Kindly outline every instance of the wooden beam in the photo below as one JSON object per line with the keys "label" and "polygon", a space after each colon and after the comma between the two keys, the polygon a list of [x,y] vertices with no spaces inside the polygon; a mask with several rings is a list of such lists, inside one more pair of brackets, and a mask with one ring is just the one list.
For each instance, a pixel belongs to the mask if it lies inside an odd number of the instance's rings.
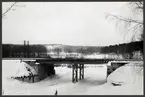
{"label": "wooden beam", "polygon": [[72,66],[72,81],[74,84],[74,63]]}
{"label": "wooden beam", "polygon": [[79,64],[79,70],[80,68],[79,73],[79,78],[81,81],[82,77],[82,66],[83,65]]}
{"label": "wooden beam", "polygon": [[78,64],[74,64],[73,66],[72,64],[72,81],[73,83],[78,82]]}
{"label": "wooden beam", "polygon": [[[42,59],[36,59],[36,62],[41,63],[49,63],[58,64],[56,63],[61,64],[61,63],[65,64],[63,63],[68,64],[73,64],[71,63],[76,64],[95,64],[106,63],[110,61],[113,61],[113,59],[74,59],[64,58],[66,59],[59,58],[55,59],[51,58],[50,59],[46,58]],[[104,61],[105,60],[107,61]]]}
{"label": "wooden beam", "polygon": [[84,79],[84,64],[82,64],[82,79]]}
{"label": "wooden beam", "polygon": [[75,70],[76,74],[75,72],[76,76],[76,82],[78,82],[78,64],[75,64],[76,70],[75,68],[76,72]]}

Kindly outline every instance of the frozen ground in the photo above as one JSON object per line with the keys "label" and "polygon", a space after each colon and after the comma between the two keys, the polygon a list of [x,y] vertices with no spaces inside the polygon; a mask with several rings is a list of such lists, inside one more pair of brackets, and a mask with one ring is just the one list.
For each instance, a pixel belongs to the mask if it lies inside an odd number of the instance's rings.
{"label": "frozen ground", "polygon": [[[72,73],[71,68],[63,67],[55,67],[56,72],[55,76],[48,77],[45,79],[39,82],[33,83],[29,83],[18,81],[14,79],[12,79],[9,77],[16,75],[20,67],[25,73],[18,73],[21,74],[26,74],[25,69],[22,69],[23,66],[16,66],[16,64],[22,65],[24,64],[20,64],[20,61],[12,60],[3,60],[2,63],[2,89],[3,95],[54,95],[57,89],[59,95],[143,95],[143,69],[141,69],[143,65],[142,63],[131,63],[116,70],[106,79],[106,74],[107,68],[105,64],[102,65],[104,66],[91,66],[87,68],[85,68],[85,79],[78,82],[74,84],[71,79],[72,79]],[[112,82],[116,83],[121,82],[123,86],[114,86],[111,84]],[[135,67],[134,64],[139,64]]]}
{"label": "frozen ground", "polygon": [[[117,69],[112,73],[111,73],[107,79],[107,83],[104,84],[100,86],[95,86],[89,89],[90,90],[86,92],[86,94],[95,95],[143,95],[143,90],[144,86],[143,81],[143,63],[141,62],[133,62],[129,64],[128,64]],[[121,86],[114,86],[110,83],[116,83],[116,84],[120,83],[123,85]]]}

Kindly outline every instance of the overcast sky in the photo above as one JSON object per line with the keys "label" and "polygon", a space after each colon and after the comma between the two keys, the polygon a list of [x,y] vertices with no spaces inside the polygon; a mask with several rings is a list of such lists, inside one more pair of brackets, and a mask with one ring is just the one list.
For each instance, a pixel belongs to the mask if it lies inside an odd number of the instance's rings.
{"label": "overcast sky", "polygon": [[[17,10],[11,11],[7,13],[5,18],[3,19],[2,20],[2,43],[14,43],[12,44],[18,43],[22,44],[24,40],[26,40],[30,41],[30,44],[58,44],[79,45],[91,45],[95,46],[106,45],[122,43],[124,42],[122,35],[117,29],[116,31],[116,26],[115,22],[109,21],[105,18],[105,13],[108,13],[120,15],[124,15],[129,14],[127,9],[126,11],[126,2],[73,2],[28,2],[21,2],[17,4],[21,6],[25,5],[27,7],[13,7]],[[13,3],[2,3],[2,10],[3,12]]]}

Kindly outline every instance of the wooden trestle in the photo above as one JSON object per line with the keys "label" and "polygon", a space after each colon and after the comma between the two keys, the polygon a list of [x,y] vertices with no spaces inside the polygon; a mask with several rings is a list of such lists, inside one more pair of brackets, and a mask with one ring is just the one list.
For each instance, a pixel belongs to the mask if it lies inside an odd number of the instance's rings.
{"label": "wooden trestle", "polygon": [[[78,82],[78,72],[79,74],[79,80],[84,79],[84,64],[73,64],[72,67],[72,81],[73,83]],[[78,71],[79,69],[79,73]]]}
{"label": "wooden trestle", "polygon": [[81,80],[84,79],[84,64],[96,64],[109,63],[107,62],[115,60],[113,59],[82,59],[68,58],[45,58],[43,59],[36,59],[35,63],[36,62],[37,62],[41,64],[44,64],[45,63],[49,65],[50,64],[73,64],[71,65],[72,67],[72,82],[74,83],[79,81],[77,80]]}

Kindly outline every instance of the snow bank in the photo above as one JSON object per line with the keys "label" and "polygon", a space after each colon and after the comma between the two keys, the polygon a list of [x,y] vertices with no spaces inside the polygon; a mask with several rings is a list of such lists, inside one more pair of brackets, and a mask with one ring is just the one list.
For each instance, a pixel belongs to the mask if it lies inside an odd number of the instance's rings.
{"label": "snow bank", "polygon": [[95,53],[90,55],[85,55],[84,58],[94,59],[98,58],[97,59],[109,58],[110,59],[123,59],[122,55],[113,54],[109,53],[111,54],[99,54]]}
{"label": "snow bank", "polygon": [[[95,86],[91,88],[86,92],[85,92],[84,96],[85,94],[88,95],[117,95],[143,95],[143,85],[144,87],[143,82],[143,62],[132,62],[128,64],[125,64],[127,65],[121,67],[117,69],[109,75],[107,79],[107,83],[103,84],[105,85]],[[111,83],[120,84],[122,85],[116,86],[115,86]]]}
{"label": "snow bank", "polygon": [[104,55],[98,54],[90,54],[92,55],[87,55],[83,57],[86,58],[93,59],[97,58],[101,59],[104,58]]}
{"label": "snow bank", "polygon": [[132,62],[128,64],[126,64],[126,65],[121,67],[117,69],[112,73],[108,76],[107,81],[113,83],[111,82],[117,83],[122,82],[120,83],[127,84],[131,84],[135,82],[137,76],[140,77],[144,76],[143,75],[143,62]]}
{"label": "snow bank", "polygon": [[29,76],[32,72],[33,75],[38,74],[36,72],[31,66],[24,62],[20,63],[15,64],[17,65],[17,67],[16,73],[13,77]]}
{"label": "snow bank", "polygon": [[20,62],[20,60],[13,60],[9,61],[6,60],[2,61],[2,63],[3,64],[7,65],[7,69],[12,72],[7,73],[9,72],[3,72],[7,74],[3,74],[6,75],[9,77],[16,77],[29,76],[32,72],[33,75],[38,74],[36,72],[31,66],[24,62]]}

